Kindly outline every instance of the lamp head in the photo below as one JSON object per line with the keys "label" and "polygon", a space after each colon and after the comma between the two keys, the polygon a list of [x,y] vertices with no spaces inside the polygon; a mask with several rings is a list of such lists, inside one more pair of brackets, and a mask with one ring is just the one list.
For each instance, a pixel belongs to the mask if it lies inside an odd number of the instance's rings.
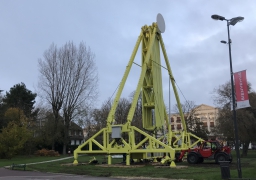
{"label": "lamp head", "polygon": [[227,44],[227,42],[223,40],[219,42],[222,42],[220,43]]}
{"label": "lamp head", "polygon": [[238,16],[240,17],[236,17],[229,20],[229,24],[233,25],[233,26],[238,22],[240,22],[244,20],[244,17]]}
{"label": "lamp head", "polygon": [[226,20],[225,17],[218,15],[214,14],[216,15],[212,15],[211,18],[215,20],[222,20],[220,21]]}

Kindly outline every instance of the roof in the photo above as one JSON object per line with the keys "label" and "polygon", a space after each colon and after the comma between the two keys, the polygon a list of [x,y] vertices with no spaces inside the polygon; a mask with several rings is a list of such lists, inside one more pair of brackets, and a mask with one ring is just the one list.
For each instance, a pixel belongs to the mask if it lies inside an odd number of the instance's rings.
{"label": "roof", "polygon": [[69,129],[72,130],[79,130],[83,131],[82,127],[81,127],[77,124],[73,122],[72,121]]}
{"label": "roof", "polygon": [[202,105],[198,105],[196,108],[196,109],[201,110],[209,110],[218,109],[215,107],[204,104],[200,104]]}

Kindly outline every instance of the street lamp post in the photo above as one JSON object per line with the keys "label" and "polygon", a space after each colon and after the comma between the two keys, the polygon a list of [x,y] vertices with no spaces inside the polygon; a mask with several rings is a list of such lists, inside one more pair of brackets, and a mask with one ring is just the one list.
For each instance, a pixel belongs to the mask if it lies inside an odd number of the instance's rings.
{"label": "street lamp post", "polygon": [[237,163],[238,177],[241,178],[242,178],[241,164],[240,159],[239,147],[238,140],[238,130],[236,116],[236,109],[235,102],[236,104],[235,97],[234,87],[233,72],[232,64],[231,49],[231,43],[229,27],[231,25],[235,26],[234,25],[238,22],[243,21],[244,17],[237,17],[230,19],[226,19],[225,17],[217,15],[212,15],[211,18],[215,20],[219,20],[223,21],[223,20],[227,21],[228,38],[228,42],[224,41],[221,41],[221,43],[228,43],[229,47],[229,53],[230,67],[231,79],[232,97],[233,116],[234,125],[235,137],[235,147],[237,159]]}

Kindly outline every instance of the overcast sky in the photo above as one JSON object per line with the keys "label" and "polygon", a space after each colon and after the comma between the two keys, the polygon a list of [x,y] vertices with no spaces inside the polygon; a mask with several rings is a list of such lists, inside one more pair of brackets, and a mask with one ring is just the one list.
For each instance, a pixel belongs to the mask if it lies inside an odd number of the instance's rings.
{"label": "overcast sky", "polygon": [[[15,1],[11,0],[0,0],[0,37],[0,90],[9,91],[11,87],[23,81],[31,91],[36,92],[38,81],[38,59],[43,57],[43,53],[53,42],[59,47],[72,40],[77,45],[82,41],[86,43],[96,55],[95,59],[99,78],[99,97],[96,106],[97,108],[113,94],[121,80],[142,26],[151,24],[156,21],[156,14],[161,13],[165,20],[166,30],[162,35],[175,80],[187,100],[194,101],[196,105],[205,104],[214,106],[212,95],[213,89],[230,80],[230,72],[228,50],[228,45],[220,44],[221,40],[227,40],[227,27],[225,21],[215,21],[211,19],[211,14],[220,14],[228,19],[239,16],[245,17],[244,21],[231,27],[233,71],[247,70],[247,80],[252,83],[252,87],[256,91],[256,84],[255,80],[256,56],[256,1],[250,0],[234,0],[230,1],[216,0],[212,1],[198,0],[100,0],[27,0]],[[131,92],[135,90],[141,69],[134,64],[122,95],[127,98]],[[169,85],[167,72],[163,70],[163,87],[166,105],[169,105]],[[139,65],[141,54],[139,51],[135,60]],[[171,93],[171,108],[175,103],[173,93]],[[186,101],[179,91],[181,102]]]}

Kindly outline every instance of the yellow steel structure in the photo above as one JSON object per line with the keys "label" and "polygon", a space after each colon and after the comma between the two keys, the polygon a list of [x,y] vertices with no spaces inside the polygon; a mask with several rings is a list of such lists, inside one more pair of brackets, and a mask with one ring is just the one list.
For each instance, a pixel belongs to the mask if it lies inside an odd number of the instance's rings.
{"label": "yellow steel structure", "polygon": [[[165,155],[162,162],[170,161],[170,166],[175,166],[175,151],[185,150],[194,146],[199,142],[203,140],[187,132],[186,126],[177,91],[167,55],[161,34],[158,29],[157,23],[152,23],[151,27],[146,25],[141,28],[141,32],[139,36],[129,61],[117,92],[107,119],[107,126],[101,130],[77,148],[74,152],[74,160],[73,164],[78,164],[78,154],[107,154],[108,158],[108,164],[111,164],[112,155],[119,154],[126,154],[126,165],[130,165],[130,159],[147,159],[150,155],[152,159],[157,154]],[[127,122],[124,124],[115,124],[115,114],[118,103],[126,81],[135,58],[137,52],[140,45],[142,53],[141,72],[137,86],[127,118]],[[162,85],[162,67],[160,57],[160,48],[163,54],[172,85],[182,121],[183,130],[175,132],[171,130],[171,127],[164,103]],[[140,93],[142,93],[142,114],[143,128],[155,134],[161,130],[167,131],[160,137],[153,136],[132,125],[131,124]],[[144,138],[139,142],[135,142],[135,133],[141,134]],[[197,140],[192,143],[190,139],[192,136]],[[124,139],[122,134],[128,134],[128,138]],[[93,150],[93,146],[97,146],[99,150]],[[101,141],[97,140],[99,136],[103,137]],[[146,144],[146,148],[141,148]]]}

